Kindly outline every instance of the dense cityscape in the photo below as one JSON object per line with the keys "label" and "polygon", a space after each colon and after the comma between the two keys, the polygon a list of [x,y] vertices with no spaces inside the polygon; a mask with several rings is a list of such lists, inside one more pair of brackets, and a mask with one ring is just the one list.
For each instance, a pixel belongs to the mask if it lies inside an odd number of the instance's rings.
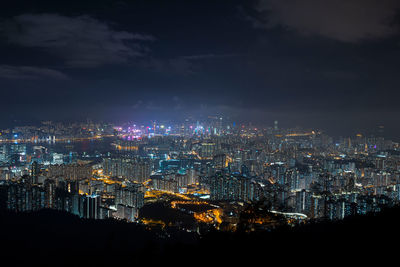
{"label": "dense cityscape", "polygon": [[[280,129],[278,120],[268,127],[256,127],[251,124],[237,124],[225,118],[209,116],[204,122],[189,118],[180,123],[153,121],[143,125],[131,123],[119,125],[92,122],[65,124],[47,121],[38,126],[23,126],[1,130],[0,147],[1,208],[18,212],[27,212],[48,209],[62,210],[87,219],[104,219],[111,218],[145,225],[150,229],[158,228],[167,231],[171,228],[201,234],[213,229],[221,231],[235,231],[240,227],[246,227],[246,231],[272,229],[281,224],[294,225],[312,220],[339,220],[349,216],[373,213],[398,204],[400,200],[400,144],[383,138],[384,126],[378,126],[375,136],[365,136],[361,133],[354,136],[333,138],[316,129]],[[251,209],[255,205],[262,207],[263,212],[259,213]]]}
{"label": "dense cityscape", "polygon": [[400,237],[400,105],[399,45],[400,41],[400,0],[231,0],[227,1],[139,0],[14,0],[3,1],[0,10],[0,264],[10,261],[12,266],[82,266],[183,265],[256,266],[278,264],[359,265],[376,257],[381,265],[397,256],[396,240]]}

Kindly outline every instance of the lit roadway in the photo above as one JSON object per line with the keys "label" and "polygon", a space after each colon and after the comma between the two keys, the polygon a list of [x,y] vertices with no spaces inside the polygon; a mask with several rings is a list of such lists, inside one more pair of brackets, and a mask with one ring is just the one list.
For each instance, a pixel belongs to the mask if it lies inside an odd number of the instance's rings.
{"label": "lit roadway", "polygon": [[275,211],[271,211],[271,213],[284,215],[284,216],[292,218],[303,219],[307,219],[307,215],[300,213],[295,213],[283,212]]}

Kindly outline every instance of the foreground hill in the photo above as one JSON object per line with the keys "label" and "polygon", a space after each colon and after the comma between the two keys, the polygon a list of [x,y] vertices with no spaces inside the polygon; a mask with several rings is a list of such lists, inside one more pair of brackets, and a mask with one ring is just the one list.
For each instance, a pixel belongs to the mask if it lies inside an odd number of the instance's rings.
{"label": "foreground hill", "polygon": [[[48,210],[32,213],[15,213],[2,211],[0,220],[1,258],[12,260],[15,266],[20,264],[37,265],[62,265],[75,266],[79,265],[90,266],[101,265],[116,266],[121,265],[128,266],[140,263],[186,263],[185,265],[196,263],[208,264],[212,263],[227,264],[246,260],[247,263],[268,262],[272,259],[284,262],[303,263],[331,263],[337,260],[338,264],[350,261],[365,261],[374,256],[384,260],[395,256],[398,250],[397,243],[400,237],[400,207],[395,207],[374,215],[358,216],[335,222],[314,222],[292,228],[285,226],[270,232],[235,233],[213,232],[200,237],[196,234],[170,230],[167,235],[164,231],[148,231],[144,226],[111,220],[84,220],[68,213]],[[322,256],[324,261],[316,260]]]}

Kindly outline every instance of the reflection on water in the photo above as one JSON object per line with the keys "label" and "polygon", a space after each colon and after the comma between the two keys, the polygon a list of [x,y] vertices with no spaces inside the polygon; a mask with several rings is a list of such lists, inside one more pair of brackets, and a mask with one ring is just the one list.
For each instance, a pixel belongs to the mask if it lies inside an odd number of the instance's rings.
{"label": "reflection on water", "polygon": [[82,154],[86,154],[90,155],[101,154],[106,153],[112,150],[111,142],[115,139],[111,138],[101,138],[103,139],[84,140],[80,141],[66,142],[60,142],[42,143],[34,144],[30,143],[26,144],[27,146],[28,153],[33,151],[35,147],[43,147],[47,148],[49,153],[63,153],[63,154],[71,152],[76,152],[81,155]]}

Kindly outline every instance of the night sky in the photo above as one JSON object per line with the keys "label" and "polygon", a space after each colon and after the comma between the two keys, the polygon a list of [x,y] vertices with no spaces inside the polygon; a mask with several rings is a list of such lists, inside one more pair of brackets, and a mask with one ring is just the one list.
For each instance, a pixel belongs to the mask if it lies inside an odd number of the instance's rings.
{"label": "night sky", "polygon": [[229,116],[238,121],[250,121],[272,125],[274,120],[287,127],[298,126],[322,128],[333,134],[345,134],[375,129],[379,125],[384,125],[387,136],[397,138],[400,130],[399,116],[400,54],[399,14],[400,0],[297,0],[163,1],[124,1],[108,0],[56,1],[14,0],[0,7],[0,86],[1,90],[0,129],[16,121],[65,120],[84,120],[88,117],[113,121],[158,119],[180,119],[185,116],[211,115],[215,114]]}

